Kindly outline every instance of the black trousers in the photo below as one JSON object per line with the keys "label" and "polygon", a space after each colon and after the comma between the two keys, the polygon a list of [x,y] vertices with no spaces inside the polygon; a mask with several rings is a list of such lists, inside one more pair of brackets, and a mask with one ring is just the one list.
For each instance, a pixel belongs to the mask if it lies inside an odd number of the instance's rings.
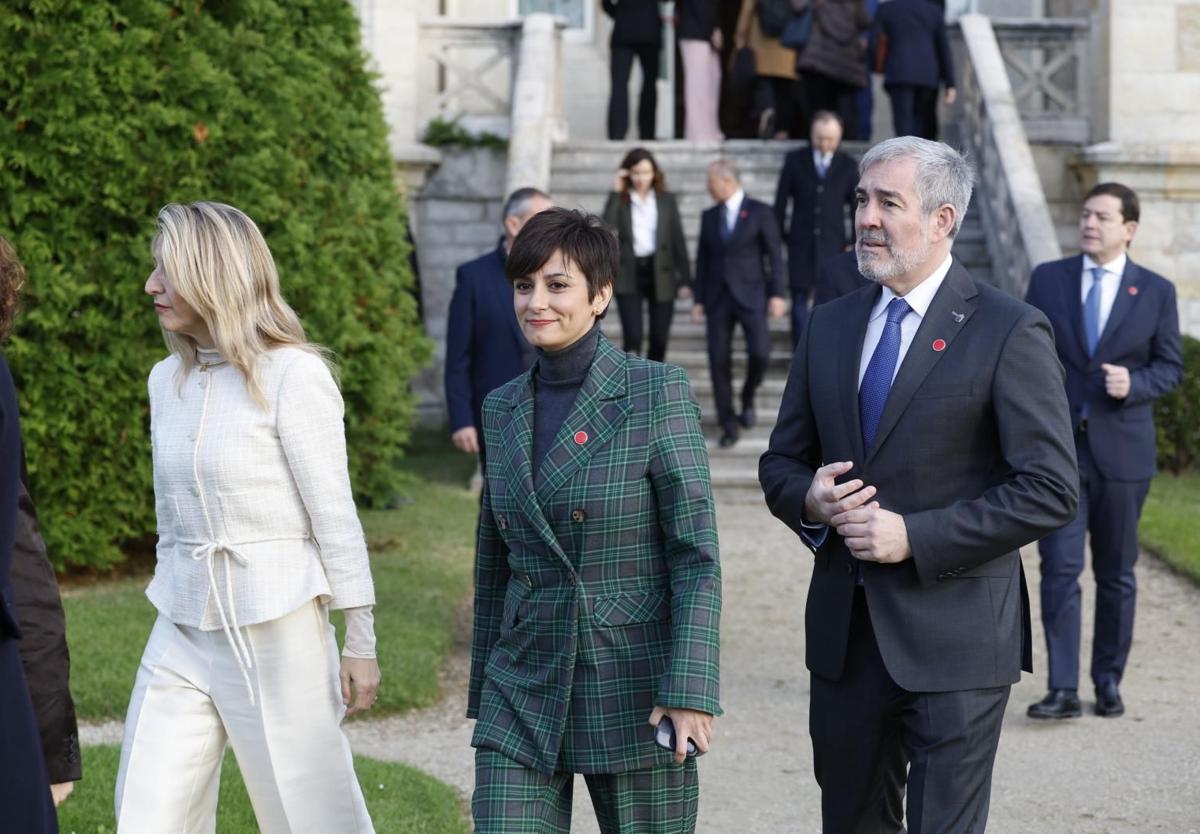
{"label": "black trousers", "polygon": [[643,80],[639,101],[637,121],[639,136],[642,140],[652,140],[655,135],[655,116],[657,104],[656,84],[659,66],[659,46],[615,46],[611,48],[610,76],[611,84],[607,123],[608,139],[613,140],[623,140],[628,130],[629,116],[628,85],[635,55],[639,61],[642,70]]}
{"label": "black trousers", "polygon": [[791,287],[791,308],[790,313],[792,345],[794,350],[797,346],[802,336],[809,312],[809,304],[810,298],[813,294],[813,287]]}
{"label": "black trousers", "polygon": [[807,138],[810,132],[812,116],[819,110],[827,110],[837,113],[843,123],[845,136],[857,136],[857,97],[860,88],[844,83],[818,72],[806,71],[802,75],[806,107],[805,111],[803,136]]}
{"label": "black trousers", "polygon": [[885,86],[892,105],[894,130],[897,136],[911,135],[931,140],[936,140],[938,131],[937,120],[937,88],[905,84],[893,84]]}
{"label": "black trousers", "polygon": [[706,332],[708,355],[718,421],[724,432],[737,436],[737,419],[733,406],[732,381],[732,340],[735,325],[740,325],[747,343],[748,358],[746,378],[741,391],[741,402],[743,410],[754,407],[754,396],[765,375],[769,359],[770,345],[765,306],[754,308],[743,307],[727,292],[723,290],[717,300],[705,309],[707,323]]}
{"label": "black trousers", "polygon": [[953,692],[917,693],[902,689],[892,679],[884,665],[874,634],[863,587],[855,588],[845,669],[841,680],[831,681],[813,674],[811,679],[810,724],[816,779],[822,790],[822,817],[824,834],[893,834],[901,830],[900,796],[907,791],[907,831],[913,834],[981,834],[985,829],[989,807],[992,771],[1010,686]]}
{"label": "black trousers", "polygon": [[[796,81],[791,79],[771,76],[756,76],[753,88],[755,130],[758,130],[758,119],[765,110],[774,108],[775,113],[773,132],[785,132],[794,137],[801,136],[796,132]],[[762,138],[774,138],[771,136],[763,136]]]}
{"label": "black trousers", "polygon": [[[622,326],[624,351],[644,356],[659,363],[665,360],[670,327],[674,312],[674,299],[660,302],[655,300],[654,283],[654,255],[636,259],[638,294],[620,294],[616,296],[618,310]],[[644,339],[643,320],[643,301],[649,303],[649,349],[644,355],[642,349]]]}
{"label": "black trousers", "polygon": [[37,722],[30,698],[16,640],[0,635],[0,773],[4,774],[0,782],[0,829],[25,834],[48,834],[58,831],[57,818],[51,797]]}

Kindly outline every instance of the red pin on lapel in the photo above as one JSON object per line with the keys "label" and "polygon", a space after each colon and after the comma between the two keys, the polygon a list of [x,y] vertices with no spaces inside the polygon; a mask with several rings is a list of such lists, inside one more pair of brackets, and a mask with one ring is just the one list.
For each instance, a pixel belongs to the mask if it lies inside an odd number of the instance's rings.
{"label": "red pin on lapel", "polygon": [[748,211],[746,210],[742,210],[739,214],[740,219],[746,219],[748,216]]}
{"label": "red pin on lapel", "polygon": [[579,445],[585,444],[588,440],[589,436],[586,431],[577,431],[574,436],[574,442]]}
{"label": "red pin on lapel", "polygon": [[1138,295],[1139,290],[1137,286],[1128,286],[1127,291],[1130,296],[1134,296]]}
{"label": "red pin on lapel", "polygon": [[932,344],[932,348],[935,352],[939,352],[943,351],[946,347],[946,343],[944,339],[939,338],[934,340]]}

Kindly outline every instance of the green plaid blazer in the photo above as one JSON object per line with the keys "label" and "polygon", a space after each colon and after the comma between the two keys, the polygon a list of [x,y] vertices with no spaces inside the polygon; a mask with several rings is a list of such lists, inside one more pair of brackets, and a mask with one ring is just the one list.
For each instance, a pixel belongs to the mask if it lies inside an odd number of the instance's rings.
{"label": "green plaid blazer", "polygon": [[491,393],[482,408],[488,458],[477,542],[473,638],[468,717],[477,718],[472,745],[490,748],[541,772],[613,773],[668,762],[672,756],[656,747],[647,719],[655,704],[719,714],[719,645],[720,577],[717,534],[706,449],[700,426],[700,412],[683,369],[629,356],[603,338],[571,412],[543,461],[539,488],[535,492],[531,462],[534,405],[532,369]]}

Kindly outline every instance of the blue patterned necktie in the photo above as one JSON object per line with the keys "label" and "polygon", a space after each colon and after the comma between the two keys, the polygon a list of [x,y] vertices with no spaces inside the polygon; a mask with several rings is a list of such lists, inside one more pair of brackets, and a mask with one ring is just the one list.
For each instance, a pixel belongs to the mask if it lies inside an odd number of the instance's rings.
{"label": "blue patterned necktie", "polygon": [[1099,325],[1100,311],[1101,281],[1106,271],[1102,267],[1095,267],[1091,270],[1093,281],[1085,298],[1084,307],[1084,323],[1089,356],[1093,355],[1100,337],[1100,329]]}
{"label": "blue patterned necktie", "polygon": [[865,451],[869,450],[879,425],[892,383],[901,343],[901,322],[908,313],[912,312],[911,308],[903,298],[896,297],[888,304],[886,321],[881,336],[864,374],[859,393],[861,426]]}
{"label": "blue patterned necktie", "polygon": [[721,211],[721,233],[724,240],[728,241],[732,234],[734,226],[734,221],[731,213],[727,205],[722,204]]}

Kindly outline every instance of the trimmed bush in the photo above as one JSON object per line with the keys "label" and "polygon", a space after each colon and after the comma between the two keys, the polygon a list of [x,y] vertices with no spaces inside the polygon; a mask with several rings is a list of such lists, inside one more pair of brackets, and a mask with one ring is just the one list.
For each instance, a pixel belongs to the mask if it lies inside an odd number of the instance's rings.
{"label": "trimmed bush", "polygon": [[1158,468],[1178,475],[1194,467],[1200,459],[1200,341],[1184,334],[1183,340],[1184,376],[1179,386],[1155,403],[1154,410],[1157,433]]}
{"label": "trimmed bush", "polygon": [[148,249],[158,208],[167,202],[215,199],[240,207],[259,223],[276,258],[285,294],[300,314],[312,338],[332,348],[340,359],[354,489],[368,506],[391,498],[399,478],[395,465],[408,431],[413,403],[407,382],[429,357],[413,299],[402,205],[396,193],[379,97],[365,68],[353,7],[344,0],[11,0],[0,7],[0,233],[11,239],[29,268],[25,310],[6,354],[17,378],[32,487],[57,564],[107,568],[122,558],[121,548],[148,541],[154,530],[146,376],[165,350],[144,282],[153,266]]}

